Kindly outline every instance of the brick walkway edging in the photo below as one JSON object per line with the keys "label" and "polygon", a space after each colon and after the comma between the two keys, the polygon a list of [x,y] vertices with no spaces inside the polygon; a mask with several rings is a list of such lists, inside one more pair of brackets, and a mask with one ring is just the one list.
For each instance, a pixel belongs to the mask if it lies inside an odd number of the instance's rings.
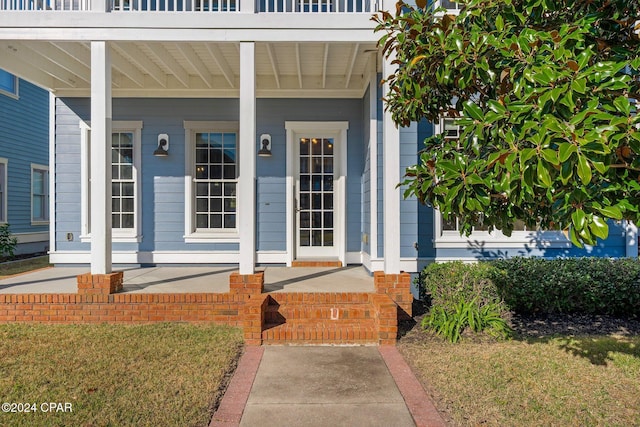
{"label": "brick walkway edging", "polygon": [[378,349],[403,397],[417,427],[445,427],[446,423],[435,407],[435,405],[413,373],[411,369],[406,362],[395,346],[380,346]]}
{"label": "brick walkway edging", "polygon": [[244,352],[239,361],[236,369],[224,395],[218,409],[214,414],[208,427],[237,427],[240,423],[254,380],[264,352],[264,347],[258,346],[246,346]]}

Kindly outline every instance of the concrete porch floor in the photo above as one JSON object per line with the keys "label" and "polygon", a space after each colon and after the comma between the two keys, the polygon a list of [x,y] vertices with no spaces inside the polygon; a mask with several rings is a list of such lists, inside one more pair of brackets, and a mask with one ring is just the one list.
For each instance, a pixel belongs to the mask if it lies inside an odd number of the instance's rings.
{"label": "concrete porch floor", "polygon": [[[113,268],[124,272],[124,293],[225,293],[229,291],[229,276],[232,272],[237,271],[236,267],[185,266],[173,267],[158,266],[160,267],[124,268]],[[265,272],[265,292],[375,292],[373,277],[360,265],[339,268],[331,267],[260,267],[255,270]],[[0,294],[49,293],[77,293],[76,276],[89,272],[89,267],[53,267],[0,280]]]}

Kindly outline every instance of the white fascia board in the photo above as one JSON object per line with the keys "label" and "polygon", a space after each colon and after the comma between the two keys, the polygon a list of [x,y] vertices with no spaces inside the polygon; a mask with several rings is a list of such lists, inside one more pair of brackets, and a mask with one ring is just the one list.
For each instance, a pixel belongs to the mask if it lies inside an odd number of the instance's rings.
{"label": "white fascia board", "polygon": [[180,27],[154,28],[103,28],[99,26],[87,26],[86,22],[82,27],[69,27],[60,22],[61,28],[45,27],[6,27],[12,24],[2,19],[4,12],[0,16],[0,40],[15,40],[58,41],[62,39],[69,41],[90,41],[94,40],[119,41],[141,40],[167,42],[238,42],[248,40],[259,42],[341,42],[376,43],[380,36],[373,31],[373,27],[359,29],[331,28],[287,28],[291,25],[271,28],[257,28],[253,26],[230,28],[184,28]]}
{"label": "white fascia board", "polygon": [[[166,98],[239,98],[239,89],[191,89],[183,88],[174,90],[170,89],[157,87],[158,88],[138,89],[113,89],[112,94],[113,98],[147,97]],[[307,90],[303,89],[294,90],[260,89],[256,89],[256,98],[320,98],[337,99],[352,98],[359,99],[364,96],[365,88],[351,90],[337,89],[311,89]],[[55,93],[57,97],[86,97],[90,96],[90,90],[87,88],[70,88],[66,89],[57,89]]]}

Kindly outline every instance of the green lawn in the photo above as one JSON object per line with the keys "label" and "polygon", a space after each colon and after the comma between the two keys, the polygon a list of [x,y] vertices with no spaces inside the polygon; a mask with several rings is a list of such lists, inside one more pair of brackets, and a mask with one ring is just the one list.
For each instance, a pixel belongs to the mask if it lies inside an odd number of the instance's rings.
{"label": "green lawn", "polygon": [[27,272],[30,271],[43,268],[50,266],[48,256],[41,256],[43,257],[32,258],[19,261],[3,263],[0,264],[0,280],[4,277]]}
{"label": "green lawn", "polygon": [[453,425],[513,426],[623,426],[640,425],[640,336],[584,336],[580,337],[559,337],[498,342],[465,342],[450,344],[438,339],[400,341],[398,346],[407,361],[412,364],[435,399],[437,408],[448,417]]}
{"label": "green lawn", "polygon": [[[139,326],[107,325],[28,325],[20,324],[0,325],[0,394],[2,402],[35,403],[36,413],[0,413],[0,426],[204,426],[208,424],[223,389],[242,349],[242,334],[238,328],[210,325],[193,325],[177,323],[165,323]],[[73,412],[44,412],[41,405],[48,402],[70,404]]]}

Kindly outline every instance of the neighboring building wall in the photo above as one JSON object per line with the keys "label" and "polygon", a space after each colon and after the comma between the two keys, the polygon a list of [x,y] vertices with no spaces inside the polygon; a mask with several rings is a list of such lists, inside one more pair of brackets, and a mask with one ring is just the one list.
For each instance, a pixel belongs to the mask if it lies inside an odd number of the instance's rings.
{"label": "neighboring building wall", "polygon": [[[142,241],[138,243],[113,242],[114,253],[124,251],[182,251],[238,251],[238,243],[184,243],[184,217],[185,133],[183,121],[238,121],[238,99],[124,99],[114,98],[113,103],[113,121],[142,121],[141,171],[142,187]],[[256,154],[258,149],[257,139],[260,134],[266,133],[272,135],[272,156],[268,158],[258,157],[256,162],[257,184],[257,236],[256,243],[258,251],[286,251],[286,213],[285,180],[286,144],[285,121],[348,121],[347,204],[347,251],[361,251],[361,184],[364,171],[363,149],[363,99],[257,99]],[[57,251],[89,251],[90,243],[78,240],[81,232],[80,173],[80,121],[90,122],[90,107],[88,98],[66,98],[56,100],[56,213],[56,231]],[[162,133],[169,134],[169,155],[164,159],[151,155],[157,146],[157,136]],[[73,233],[72,241],[68,241],[67,233]]]}
{"label": "neighboring building wall", "polygon": [[[32,221],[32,165],[42,166],[44,171],[48,170],[49,160],[49,93],[25,81],[19,79],[17,98],[0,91],[0,158],[6,159],[7,180],[6,184],[7,196],[7,216],[6,221],[10,226],[10,231],[21,242],[16,249],[15,254],[43,252],[49,249],[48,203],[45,194],[39,203],[45,202],[44,211],[47,217]],[[49,191],[48,179],[44,183],[44,190]]]}

